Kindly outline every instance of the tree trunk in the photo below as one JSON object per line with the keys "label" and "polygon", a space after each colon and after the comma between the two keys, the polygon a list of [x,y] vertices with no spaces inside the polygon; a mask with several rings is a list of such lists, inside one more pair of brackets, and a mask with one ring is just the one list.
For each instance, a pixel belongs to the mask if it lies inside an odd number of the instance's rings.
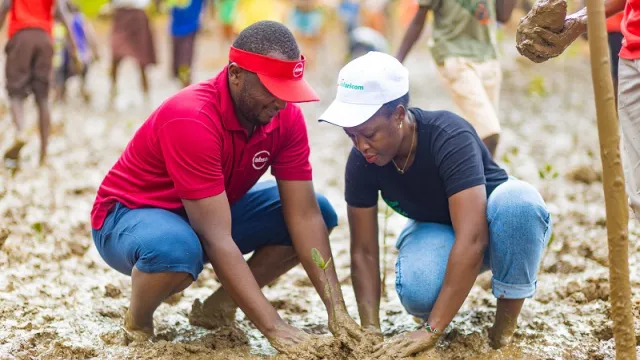
{"label": "tree trunk", "polygon": [[615,104],[611,74],[607,35],[605,27],[604,2],[600,0],[587,0],[588,26],[588,36],[590,51],[593,84],[594,88],[601,156],[603,171],[603,184],[605,199],[609,255],[610,285],[610,300],[617,359],[636,359],[636,342],[634,332],[634,318],[632,313],[628,255],[628,206],[620,154],[619,124]]}

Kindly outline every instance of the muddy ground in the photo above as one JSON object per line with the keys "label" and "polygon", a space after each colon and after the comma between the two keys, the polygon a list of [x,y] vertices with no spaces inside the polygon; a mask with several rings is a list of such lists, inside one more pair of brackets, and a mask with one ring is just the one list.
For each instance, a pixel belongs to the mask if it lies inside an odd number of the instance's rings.
{"label": "muddy ground", "polygon": [[[54,107],[54,133],[50,145],[50,162],[47,168],[37,168],[38,141],[35,129],[23,154],[23,169],[13,177],[2,167],[0,173],[0,359],[206,359],[244,359],[274,356],[275,351],[239,310],[236,315],[239,330],[226,329],[214,332],[188,325],[187,315],[195,298],[203,299],[219,286],[207,267],[198,281],[171,304],[162,304],[155,315],[158,342],[145,345],[125,345],[119,329],[130,292],[129,278],[108,267],[96,252],[90,235],[89,214],[97,186],[122,151],[130,137],[152,109],[177,90],[178,84],[168,79],[168,49],[164,35],[158,41],[162,63],[151,71],[152,91],[150,104],[144,104],[133,65],[126,62],[115,107],[107,108],[107,64],[104,60],[90,71],[90,84],[94,99],[86,106],[76,94],[77,84],[71,83],[69,103]],[[583,45],[577,45],[560,58],[538,66],[516,55],[511,29],[501,42],[504,77],[500,114],[504,130],[498,156],[501,164],[513,175],[529,181],[540,189],[554,217],[553,239],[543,261],[537,294],[526,303],[513,344],[498,352],[487,346],[487,328],[492,324],[495,301],[489,290],[489,274],[482,275],[442,341],[425,358],[466,359],[614,359],[614,350],[608,301],[608,260],[598,140],[588,58]],[[341,223],[331,237],[336,265],[350,313],[357,319],[357,312],[349,275],[349,246],[345,204],[342,197],[343,169],[351,143],[339,129],[314,121],[334,95],[334,81],[341,64],[340,37],[329,33],[315,69],[308,71],[309,78],[323,99],[320,103],[303,105],[310,133],[316,189],[326,194],[337,208]],[[325,310],[302,269],[298,266],[264,291],[285,319],[311,333],[328,335]],[[412,103],[425,109],[456,109],[440,82],[424,43],[406,61],[412,75]],[[386,292],[381,311],[383,333],[388,336],[416,328],[416,322],[402,309],[394,289],[395,240],[391,236],[386,242]],[[226,59],[219,52],[223,48],[210,33],[199,40],[196,79],[201,80],[213,76]],[[630,224],[630,255],[635,317],[640,316],[640,228],[634,220]],[[0,151],[7,148],[14,131],[6,110],[0,119]],[[389,221],[390,236],[398,234],[405,220],[395,214]],[[328,353],[327,358],[346,358],[345,352]],[[160,34],[165,34],[165,24],[154,24]],[[29,121],[35,127],[35,113],[29,110]],[[640,335],[640,323],[636,322],[636,334]]]}

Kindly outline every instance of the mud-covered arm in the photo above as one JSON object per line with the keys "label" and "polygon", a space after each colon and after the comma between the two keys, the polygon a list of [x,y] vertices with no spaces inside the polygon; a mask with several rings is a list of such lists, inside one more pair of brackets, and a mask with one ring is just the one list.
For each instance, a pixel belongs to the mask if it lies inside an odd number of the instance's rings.
{"label": "mud-covered arm", "polygon": [[430,326],[441,331],[449,324],[464,302],[482,266],[483,256],[488,244],[489,235],[486,214],[486,208],[487,198],[485,185],[478,185],[452,195],[449,199],[450,214],[455,235],[455,241],[450,254],[443,284],[428,321]]}
{"label": "mud-covered arm", "polygon": [[228,199],[225,192],[217,195],[197,200],[182,200],[191,225],[201,240],[202,246],[214,269],[222,285],[236,303],[261,332],[268,337],[278,326],[284,322],[263,294],[248,265],[231,236],[231,217]]}
{"label": "mud-covered arm", "polygon": [[379,311],[381,292],[381,285],[379,253],[378,234],[377,207],[363,208],[349,206],[347,207],[351,241],[351,276],[362,327],[380,329]]}
{"label": "mud-covered arm", "polygon": [[[325,283],[325,272],[316,265],[311,255],[313,248],[317,249],[325,261],[333,258],[329,242],[328,230],[319,207],[312,181],[297,181],[277,180],[284,218],[297,256],[326,307],[329,321],[329,328],[334,335],[346,331],[348,335],[357,338],[361,337],[361,330],[355,321],[349,317],[335,269],[335,260],[331,261],[330,266],[325,270],[328,283]],[[327,284],[331,289],[326,288]]]}
{"label": "mud-covered arm", "polygon": [[426,21],[426,17],[431,7],[427,6],[421,5],[418,9],[407,30],[403,38],[397,55],[397,59],[402,63],[416,42],[419,38],[423,30]]}
{"label": "mud-covered arm", "polygon": [[12,4],[12,0],[2,0],[2,2],[0,5],[0,29],[2,29],[6,20],[8,14],[11,8]]}
{"label": "mud-covered arm", "polygon": [[[567,5],[566,0],[539,0],[527,15],[521,19],[517,29],[516,38],[516,47],[521,54],[533,61],[539,63],[560,55],[580,36],[587,31],[587,14],[586,7],[572,14],[567,15]],[[605,17],[610,17],[625,9],[626,0],[604,0]]]}
{"label": "mud-covered arm", "polygon": [[502,23],[506,23],[510,18],[516,2],[515,0],[496,0],[496,17],[498,21]]}

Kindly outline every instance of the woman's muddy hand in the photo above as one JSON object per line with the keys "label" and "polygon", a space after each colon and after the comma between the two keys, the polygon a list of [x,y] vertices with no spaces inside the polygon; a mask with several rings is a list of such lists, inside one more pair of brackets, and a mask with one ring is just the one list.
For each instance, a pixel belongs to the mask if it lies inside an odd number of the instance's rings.
{"label": "woman's muddy hand", "polygon": [[389,343],[385,344],[383,343],[376,346],[373,351],[372,359],[394,359],[412,356],[413,355],[428,350],[434,346],[439,338],[439,336],[423,330],[419,330],[399,335],[391,339]]}
{"label": "woman's muddy hand", "polygon": [[329,316],[329,329],[334,336],[338,337],[343,334],[348,336],[348,337],[357,341],[361,341],[365,335],[365,331],[353,320],[345,309],[340,309],[335,311],[335,316]]}
{"label": "woman's muddy hand", "polygon": [[302,330],[283,322],[282,322],[273,327],[275,328],[265,335],[273,347],[281,353],[290,353],[297,347],[307,341],[312,339],[312,336],[306,333]]}

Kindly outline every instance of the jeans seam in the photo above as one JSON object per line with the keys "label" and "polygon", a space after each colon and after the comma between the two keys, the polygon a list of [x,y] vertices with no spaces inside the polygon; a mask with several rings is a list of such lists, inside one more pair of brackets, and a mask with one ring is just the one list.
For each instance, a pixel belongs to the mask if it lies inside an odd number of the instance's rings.
{"label": "jeans seam", "polygon": [[396,291],[400,299],[402,299],[402,280],[401,261],[401,257],[398,257],[396,267]]}

